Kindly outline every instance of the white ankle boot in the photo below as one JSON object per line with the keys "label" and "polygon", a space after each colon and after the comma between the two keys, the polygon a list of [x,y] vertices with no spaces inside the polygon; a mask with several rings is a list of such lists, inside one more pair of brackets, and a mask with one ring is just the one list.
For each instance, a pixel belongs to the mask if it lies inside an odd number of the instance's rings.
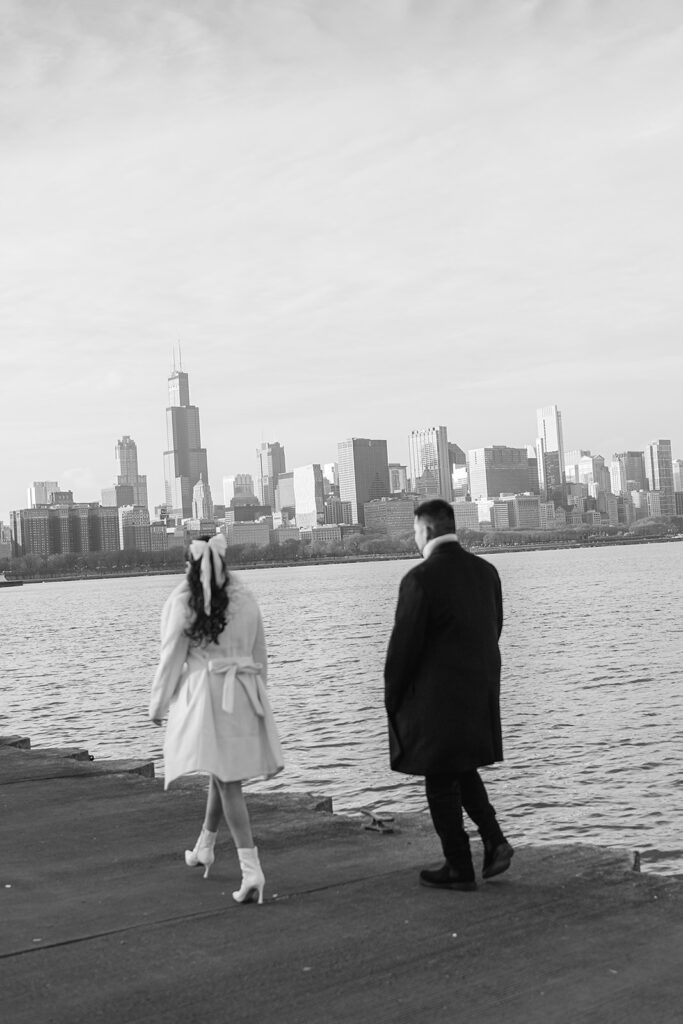
{"label": "white ankle boot", "polygon": [[203,827],[192,852],[186,849],[185,854],[186,864],[191,867],[195,867],[201,865],[205,867],[204,878],[208,878],[209,871],[215,859],[214,847],[217,836],[217,832],[211,832]]}
{"label": "white ankle boot", "polygon": [[257,898],[259,904],[263,903],[263,894],[265,879],[259,860],[257,846],[252,848],[238,848],[237,852],[242,873],[242,884],[239,890],[232,893],[233,899],[239,903],[250,902]]}

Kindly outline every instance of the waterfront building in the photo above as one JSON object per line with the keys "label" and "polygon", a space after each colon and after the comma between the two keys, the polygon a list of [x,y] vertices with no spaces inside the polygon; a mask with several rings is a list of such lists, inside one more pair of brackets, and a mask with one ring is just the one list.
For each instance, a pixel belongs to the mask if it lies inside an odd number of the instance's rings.
{"label": "waterfront building", "polygon": [[451,473],[456,466],[465,466],[467,463],[467,455],[456,443],[448,441],[448,451],[449,465]]}
{"label": "waterfront building", "polygon": [[376,499],[364,505],[364,522],[367,530],[374,530],[387,533],[391,536],[412,534],[414,529],[414,512],[419,500],[414,497],[386,497],[380,499]]}
{"label": "waterfront building", "polygon": [[452,504],[454,511],[456,531],[461,529],[474,530],[479,530],[479,513],[477,503],[471,501],[461,500],[455,500]]}
{"label": "waterfront building", "polygon": [[285,451],[283,446],[278,442],[262,442],[256,452],[258,473],[257,472],[258,488],[258,496],[261,504],[275,506],[275,495],[279,476],[286,472]]}
{"label": "waterfront building", "polygon": [[363,508],[366,503],[378,498],[390,496],[389,474],[386,439],[351,438],[338,443],[339,488],[341,500],[350,502],[351,507],[352,523],[363,525]]}
{"label": "waterfront building", "polygon": [[79,503],[70,505],[48,506],[13,511],[11,515],[13,552],[17,555],[36,555],[45,557],[56,554],[85,553],[103,551],[115,551],[119,549],[118,509],[114,508],[105,508],[96,503]]}
{"label": "waterfront building", "polygon": [[389,463],[389,485],[391,494],[400,494],[408,491],[408,476],[407,467],[399,463]]}
{"label": "waterfront building", "polygon": [[660,491],[648,491],[646,500],[648,517],[653,518],[659,518],[663,516],[662,505],[662,495]]}
{"label": "waterfront building", "polygon": [[130,485],[133,489],[133,505],[148,507],[147,479],[145,475],[140,475],[138,471],[138,460],[136,443],[127,434],[116,443],[115,458],[118,469],[117,484],[122,485]]}
{"label": "waterfront building", "polygon": [[675,505],[674,496],[673,461],[670,440],[661,439],[651,443],[646,447],[645,454],[646,473],[650,490],[659,492],[660,510],[659,516],[670,517],[674,514]]}
{"label": "waterfront building", "polygon": [[174,369],[168,379],[169,395],[169,405],[166,410],[167,448],[164,454],[165,502],[171,518],[178,520],[191,517],[193,488],[200,478],[209,480],[206,449],[201,447],[199,409],[190,403],[189,378],[186,372]]}
{"label": "waterfront building", "polygon": [[210,487],[208,481],[204,481],[202,474],[200,474],[200,478],[194,486],[192,496],[192,518],[205,520],[213,522],[214,514],[214,509]]}
{"label": "waterfront building", "polygon": [[151,551],[164,551],[168,550],[168,537],[166,524],[162,521],[155,521],[150,523],[150,533]]}
{"label": "waterfront building", "polygon": [[536,530],[540,529],[540,499],[537,494],[525,493],[515,495],[513,502],[513,521],[516,528],[531,530]]}
{"label": "waterfront building", "polygon": [[513,448],[497,445],[489,447],[470,450],[468,459],[470,492],[472,500],[478,502],[496,498],[503,494],[525,493],[529,491],[529,468],[526,448]]}
{"label": "waterfront building", "polygon": [[465,500],[470,493],[469,484],[469,470],[467,464],[460,464],[454,466],[451,473],[451,477],[453,500]]}
{"label": "waterfront building", "polygon": [[272,528],[272,521],[270,522],[259,522],[249,523],[243,522],[227,523],[224,530],[228,546],[245,545],[254,545],[258,547],[265,547],[269,545]]}
{"label": "waterfront building", "polygon": [[553,500],[556,504],[565,504],[565,454],[561,413],[556,405],[537,408],[537,457],[540,494],[543,498]]}
{"label": "waterfront building", "polygon": [[674,493],[675,505],[675,516],[683,516],[683,491],[677,491]]}
{"label": "waterfront building", "polygon": [[41,505],[47,505],[52,504],[52,494],[60,489],[57,481],[34,481],[32,485],[27,488],[27,503],[29,508],[35,508]]}
{"label": "waterfront building", "polygon": [[293,468],[293,483],[296,525],[301,529],[311,528],[324,522],[324,491],[322,470],[320,464],[309,464],[309,465]]}
{"label": "waterfront building", "polygon": [[133,550],[143,552],[152,551],[152,546],[149,511],[146,507],[138,506],[124,506],[118,509],[120,550]]}
{"label": "waterfront building", "polygon": [[12,536],[13,553],[18,556],[33,554],[47,557],[51,553],[49,511],[48,507],[32,507],[28,509],[10,511],[10,521]]}
{"label": "waterfront building", "polygon": [[627,494],[634,490],[647,490],[647,481],[645,469],[644,451],[626,451],[620,453],[616,453],[612,456],[611,469],[613,476],[612,490],[616,493]]}
{"label": "waterfront building", "polygon": [[342,543],[342,530],[340,525],[323,525],[311,527],[308,531],[312,542],[333,543]]}
{"label": "waterfront building", "polygon": [[490,518],[492,529],[501,530],[508,530],[514,525],[512,520],[513,516],[512,508],[513,502],[513,497],[500,497],[492,501],[490,508]]}
{"label": "waterfront building", "polygon": [[298,528],[293,526],[280,526],[270,531],[270,542],[280,544],[284,543],[287,541],[300,541],[300,532]]}
{"label": "waterfront building", "polygon": [[451,467],[446,426],[440,426],[411,431],[408,440],[409,449],[408,470],[412,489],[423,501],[438,497],[448,502],[452,501]]}
{"label": "waterfront building", "polygon": [[324,517],[324,522],[329,525],[342,524],[350,525],[352,521],[352,516],[351,503],[348,501],[342,501],[339,497],[331,496],[325,500]]}
{"label": "waterfront building", "polygon": [[676,493],[683,492],[683,460],[679,459],[672,460],[673,479],[674,491]]}

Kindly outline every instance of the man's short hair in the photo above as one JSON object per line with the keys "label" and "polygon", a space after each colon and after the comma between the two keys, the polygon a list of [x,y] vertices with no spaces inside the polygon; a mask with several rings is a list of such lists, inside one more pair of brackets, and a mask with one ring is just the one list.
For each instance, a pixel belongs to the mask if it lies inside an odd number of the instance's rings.
{"label": "man's short hair", "polygon": [[435,536],[456,532],[454,511],[452,506],[444,500],[436,498],[422,503],[415,510],[415,517],[425,521],[431,526]]}

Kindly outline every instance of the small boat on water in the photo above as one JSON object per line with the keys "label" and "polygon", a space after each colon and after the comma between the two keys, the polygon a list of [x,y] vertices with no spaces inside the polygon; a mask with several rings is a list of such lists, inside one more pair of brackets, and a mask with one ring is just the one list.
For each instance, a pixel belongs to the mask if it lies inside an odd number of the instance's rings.
{"label": "small boat on water", "polygon": [[0,572],[0,588],[4,587],[8,587],[23,586],[23,580],[8,580],[6,577],[4,572]]}

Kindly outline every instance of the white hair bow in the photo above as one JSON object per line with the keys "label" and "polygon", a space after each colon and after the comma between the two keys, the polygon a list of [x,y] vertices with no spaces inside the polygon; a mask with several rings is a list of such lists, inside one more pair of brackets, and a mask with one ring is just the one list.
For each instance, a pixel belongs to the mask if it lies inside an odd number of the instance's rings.
{"label": "white hair bow", "polygon": [[211,565],[213,561],[213,573],[217,586],[224,584],[226,578],[225,574],[224,559],[227,549],[227,540],[224,534],[219,533],[211,537],[209,541],[195,540],[191,542],[189,550],[191,558],[195,562],[201,560],[200,571],[200,578],[203,590],[204,604],[204,613],[208,616],[211,612]]}

